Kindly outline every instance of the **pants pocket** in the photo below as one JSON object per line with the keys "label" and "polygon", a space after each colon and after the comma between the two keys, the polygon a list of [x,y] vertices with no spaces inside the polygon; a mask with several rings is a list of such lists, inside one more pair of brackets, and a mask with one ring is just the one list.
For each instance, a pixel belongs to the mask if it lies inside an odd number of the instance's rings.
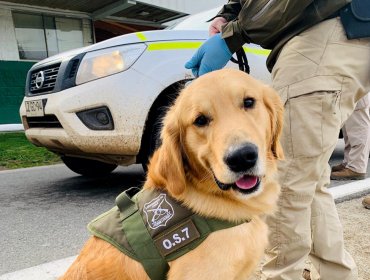
{"label": "pants pocket", "polygon": [[339,110],[339,105],[340,91],[324,91],[322,92],[317,92],[304,95],[289,99],[286,106],[287,113],[289,114],[288,121],[285,125],[288,125],[290,129],[291,153],[293,158],[308,157],[313,157],[318,156],[328,149],[335,146],[338,138],[341,120]]}

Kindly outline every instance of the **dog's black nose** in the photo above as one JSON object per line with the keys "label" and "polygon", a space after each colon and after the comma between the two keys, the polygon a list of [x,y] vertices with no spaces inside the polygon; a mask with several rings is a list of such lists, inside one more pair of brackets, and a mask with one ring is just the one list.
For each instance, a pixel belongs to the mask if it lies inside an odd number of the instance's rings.
{"label": "dog's black nose", "polygon": [[232,171],[237,172],[241,172],[246,171],[251,168],[254,167],[258,159],[258,147],[255,145],[251,143],[247,143],[230,152],[225,156],[224,160],[227,165]]}

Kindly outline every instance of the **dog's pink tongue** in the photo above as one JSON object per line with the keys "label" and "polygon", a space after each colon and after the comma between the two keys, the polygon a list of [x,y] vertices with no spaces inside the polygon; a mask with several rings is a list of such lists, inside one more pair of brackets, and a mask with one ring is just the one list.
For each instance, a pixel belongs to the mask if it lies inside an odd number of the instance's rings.
{"label": "dog's pink tongue", "polygon": [[246,175],[244,176],[238,180],[237,180],[235,184],[236,184],[238,188],[243,189],[250,189],[254,187],[257,183],[258,181],[258,177],[254,176],[248,176]]}

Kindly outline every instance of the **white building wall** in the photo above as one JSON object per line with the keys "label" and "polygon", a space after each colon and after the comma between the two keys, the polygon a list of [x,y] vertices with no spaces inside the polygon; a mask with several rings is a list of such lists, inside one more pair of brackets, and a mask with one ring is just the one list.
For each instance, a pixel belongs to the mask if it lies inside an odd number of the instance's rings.
{"label": "white building wall", "polygon": [[169,9],[178,11],[189,14],[193,14],[196,13],[220,6],[225,4],[229,1],[225,0],[138,0],[138,1],[149,4],[158,6]]}
{"label": "white building wall", "polygon": [[92,34],[92,30],[91,21],[87,19],[82,19],[82,30],[83,34],[84,46],[90,45],[94,43],[94,40]]}
{"label": "white building wall", "polygon": [[[18,48],[15,34],[15,30],[12,17],[11,8],[7,5],[3,5],[0,2],[0,60],[11,60],[18,61],[19,57]],[[178,11],[189,14],[193,14],[225,4],[228,0],[139,0],[140,2],[144,2],[149,4],[158,6],[172,10]],[[84,27],[83,32],[90,32],[87,26],[87,19],[84,23]],[[34,8],[26,6],[25,8],[36,10]],[[19,7],[23,7],[20,4]]]}
{"label": "white building wall", "polygon": [[18,49],[12,17],[11,10],[6,8],[1,7],[0,10],[0,60],[11,60],[18,61],[19,59]]}

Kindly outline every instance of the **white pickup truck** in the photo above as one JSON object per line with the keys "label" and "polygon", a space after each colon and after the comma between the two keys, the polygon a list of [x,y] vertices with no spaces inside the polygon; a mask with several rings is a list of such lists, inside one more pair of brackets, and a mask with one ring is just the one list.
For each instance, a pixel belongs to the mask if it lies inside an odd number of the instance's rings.
{"label": "white pickup truck", "polygon": [[[118,165],[127,165],[138,163],[146,164],[155,147],[161,118],[165,109],[176,97],[180,88],[193,77],[190,71],[184,68],[185,62],[189,60],[196,50],[208,37],[208,19],[215,15],[219,8],[191,16],[169,30],[165,30],[133,33],[117,37],[83,48],[62,53],[43,60],[34,65],[28,73],[25,96],[20,108],[20,113],[27,138],[35,145],[43,147],[60,155],[64,163],[74,172],[88,176],[95,176],[109,173]],[[246,45],[245,48],[251,69],[251,75],[266,82],[270,82],[270,75],[265,66],[268,51],[254,45]],[[230,62],[227,67],[238,67]]]}

